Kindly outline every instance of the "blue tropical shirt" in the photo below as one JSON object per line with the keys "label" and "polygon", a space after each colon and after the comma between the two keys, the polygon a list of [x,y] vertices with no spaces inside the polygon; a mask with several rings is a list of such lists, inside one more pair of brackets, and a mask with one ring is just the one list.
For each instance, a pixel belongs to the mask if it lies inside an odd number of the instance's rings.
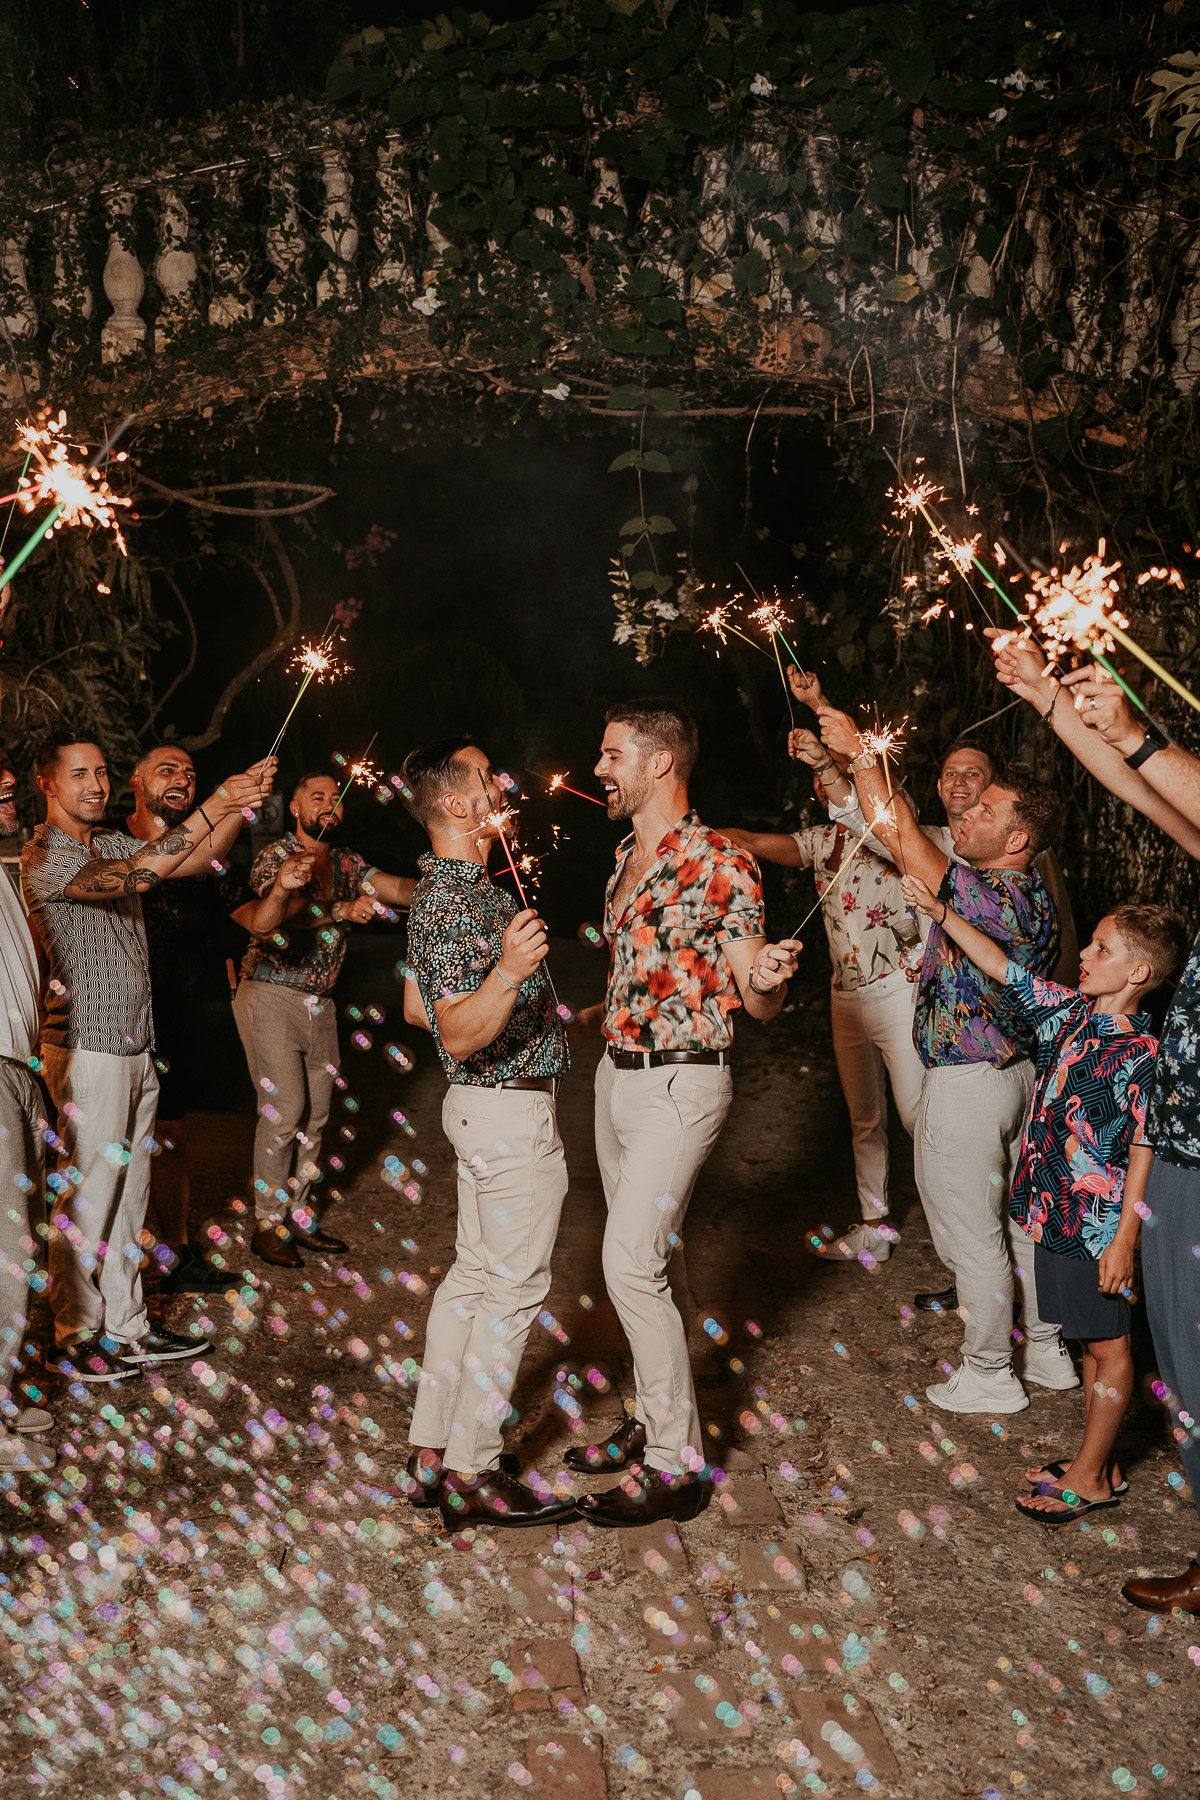
{"label": "blue tropical shirt", "polygon": [[569,1065],[563,1024],[557,1013],[543,965],[522,984],[507,1023],[491,1043],[457,1062],[441,1042],[435,1010],[436,1001],[477,990],[500,958],[503,933],[519,909],[511,895],[494,884],[480,863],[425,854],[419,860],[421,876],[414,891],[408,922],[408,977],[417,981],[440,1059],[452,1085],[497,1086],[505,1080],[556,1077],[565,1074]]}
{"label": "blue tropical shirt", "polygon": [[1141,1141],[1159,1042],[1150,1034],[1150,1016],[1095,1014],[1092,1001],[1077,991],[1033,976],[1010,960],[1007,973],[1009,997],[1037,1035],[1036,1079],[1010,1192],[1009,1211],[1026,1235],[1049,1251],[1082,1260],[1097,1259],[1114,1239],[1123,1206],[1126,1169],[1131,1148]]}
{"label": "blue tropical shirt", "polygon": [[[1013,1006],[1004,986],[981,972],[936,922],[930,931],[921,968],[913,1030],[914,1044],[926,1068],[984,1062],[998,1067],[1034,1055],[1034,1036],[1028,1020]],[[1052,898],[1036,872],[1002,868],[981,868],[950,862],[937,897],[1007,951],[1011,960],[1039,975],[1056,966],[1060,933],[1058,913]]]}
{"label": "blue tropical shirt", "polygon": [[1155,1157],[1177,1166],[1200,1167],[1200,937],[1198,933],[1164,1025],[1145,1130],[1145,1139],[1153,1146]]}

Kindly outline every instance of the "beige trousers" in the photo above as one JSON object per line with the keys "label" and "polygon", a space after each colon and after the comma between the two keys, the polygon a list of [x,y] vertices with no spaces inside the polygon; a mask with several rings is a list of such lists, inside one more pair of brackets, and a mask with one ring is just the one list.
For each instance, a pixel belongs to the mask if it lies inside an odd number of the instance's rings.
{"label": "beige trousers", "polygon": [[39,1258],[38,1226],[44,1225],[46,1192],[44,1158],[45,1103],[29,1069],[6,1057],[0,1059],[0,1407],[6,1406],[10,1398],[9,1386],[28,1324],[30,1283]]}
{"label": "beige trousers", "polygon": [[564,1151],[557,1129],[555,1101],[547,1092],[452,1084],[443,1103],[443,1129],[458,1158],[458,1224],[455,1260],[436,1292],[428,1318],[421,1373],[409,1435],[411,1445],[443,1451],[447,1468],[478,1474],[497,1467],[517,1372],[532,1323],[549,1290],[551,1257],[568,1184]]}
{"label": "beige trousers", "polygon": [[139,1340],[150,1328],[142,1294],[140,1237],[148,1209],[153,1136],[159,1086],[149,1051],[131,1057],[47,1046],[43,1052],[45,1079],[60,1116],[58,1130],[62,1142],[56,1191],[51,1208],[52,1233],[49,1248],[50,1294],[57,1347],[64,1348],[101,1332],[125,1344]]}
{"label": "beige trousers", "polygon": [[1009,1188],[1033,1086],[1034,1064],[1022,1060],[1004,1069],[981,1063],[932,1068],[925,1072],[914,1137],[914,1168],[919,1192],[937,1254],[952,1272],[965,1325],[962,1354],[980,1369],[993,1371],[1011,1364],[1014,1279],[1021,1299],[1023,1331],[1032,1344],[1060,1343],[1058,1327],[1041,1321],[1037,1309],[1031,1245],[1008,1214]]}
{"label": "beige trousers", "polygon": [[646,1465],[664,1471],[682,1471],[687,1465],[686,1451],[703,1456],[699,1416],[687,1348],[691,1309],[683,1252],[683,1225],[695,1182],[721,1131],[733,1094],[729,1068],[690,1064],[620,1071],[605,1053],[596,1072],[595,1144],[608,1212],[602,1254],[605,1282],[633,1353],[638,1417],[647,1428]]}
{"label": "beige trousers", "polygon": [[318,1178],[322,1135],[329,1117],[338,1058],[336,1010],[332,999],[315,997],[275,982],[242,980],[237,990],[233,1011],[254,1086],[258,1110],[253,1166],[255,1215],[259,1221],[277,1219],[308,1196],[311,1183]]}
{"label": "beige trousers", "polygon": [[888,1187],[889,1163],[886,1086],[890,1076],[894,1104],[904,1129],[912,1134],[922,1085],[923,1066],[913,1044],[914,988],[901,968],[864,986],[850,989],[831,988],[832,1035],[839,1077],[851,1119],[854,1162],[861,1215],[867,1223],[877,1223],[889,1214]]}

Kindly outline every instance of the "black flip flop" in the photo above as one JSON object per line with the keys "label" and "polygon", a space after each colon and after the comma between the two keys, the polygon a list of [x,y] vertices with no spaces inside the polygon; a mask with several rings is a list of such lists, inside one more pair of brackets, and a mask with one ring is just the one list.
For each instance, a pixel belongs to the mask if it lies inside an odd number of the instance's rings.
{"label": "black flip flop", "polygon": [[1018,1512],[1044,1526],[1057,1527],[1081,1519],[1093,1511],[1110,1509],[1120,1504],[1120,1499],[1115,1494],[1106,1500],[1089,1501],[1069,1489],[1059,1489],[1048,1483],[1037,1485],[1036,1491],[1039,1495],[1063,1500],[1068,1510],[1051,1514],[1019,1498],[1014,1503]]}
{"label": "black flip flop", "polygon": [[[1041,1465],[1045,1475],[1051,1477],[1056,1483],[1061,1481],[1069,1464],[1064,1461],[1057,1461]],[[1113,1496],[1121,1497],[1128,1493],[1129,1489],[1128,1479],[1124,1479],[1113,1487]],[[1039,1489],[1044,1483],[1029,1483],[1034,1489]]]}

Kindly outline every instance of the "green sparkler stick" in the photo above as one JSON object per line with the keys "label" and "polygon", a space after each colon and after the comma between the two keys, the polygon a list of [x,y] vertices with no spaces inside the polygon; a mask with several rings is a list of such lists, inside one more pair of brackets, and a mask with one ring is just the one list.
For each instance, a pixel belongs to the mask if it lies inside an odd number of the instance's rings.
{"label": "green sparkler stick", "polygon": [[[43,541],[65,509],[65,502],[60,502],[51,511],[45,520],[35,529],[34,533],[0,572],[0,586],[7,586],[22,567],[37,546]],[[94,473],[109,451],[134,421],[136,414],[131,413],[121,419],[86,466],[86,474]]]}

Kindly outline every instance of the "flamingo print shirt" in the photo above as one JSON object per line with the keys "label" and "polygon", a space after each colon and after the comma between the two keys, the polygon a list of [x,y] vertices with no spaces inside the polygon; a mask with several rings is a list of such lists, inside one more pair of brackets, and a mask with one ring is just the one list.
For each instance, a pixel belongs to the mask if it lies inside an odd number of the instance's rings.
{"label": "flamingo print shirt", "polygon": [[1158,1046],[1147,1015],[1096,1015],[1087,996],[1034,975],[1011,960],[1007,970],[1007,996],[1026,1018],[1037,1039],[1035,1084],[1010,1193],[1010,1212],[1025,1234],[1049,1251],[1081,1260],[1098,1258],[1114,1239],[1121,1214],[1128,1153],[1142,1138]]}
{"label": "flamingo print shirt", "polygon": [[626,861],[636,845],[632,833],[617,849],[617,867],[606,892],[604,934],[612,953],[603,1032],[608,1043],[618,1049],[655,1052],[725,1050],[732,1043],[732,1013],[742,1004],[736,982],[722,948],[726,942],[765,936],[761,880],[756,859],[702,824],[692,809],[659,842],[655,861],[632,893],[620,918],[615,915],[614,899]]}

